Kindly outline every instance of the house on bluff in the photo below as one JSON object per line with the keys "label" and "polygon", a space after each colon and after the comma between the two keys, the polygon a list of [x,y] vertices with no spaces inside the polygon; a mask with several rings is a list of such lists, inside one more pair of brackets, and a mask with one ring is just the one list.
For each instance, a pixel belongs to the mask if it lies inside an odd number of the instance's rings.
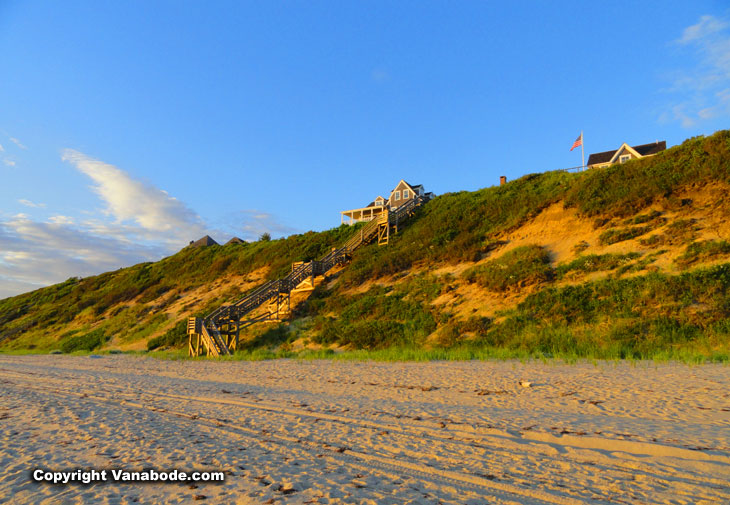
{"label": "house on bluff", "polygon": [[633,146],[624,143],[616,150],[607,151],[598,153],[590,154],[587,163],[588,168],[599,168],[611,165],[615,163],[624,163],[629,160],[641,158],[654,155],[662,151],[666,150],[666,141],[656,141],[655,143]]}
{"label": "house on bluff", "polygon": [[434,197],[432,192],[425,192],[423,185],[419,184],[415,185],[407,182],[401,179],[394,189],[390,192],[388,198],[379,195],[365,207],[349,210],[341,211],[341,223],[346,223],[351,225],[363,221],[370,221],[376,218],[387,210],[395,210],[409,201],[417,197],[425,198],[427,201]]}

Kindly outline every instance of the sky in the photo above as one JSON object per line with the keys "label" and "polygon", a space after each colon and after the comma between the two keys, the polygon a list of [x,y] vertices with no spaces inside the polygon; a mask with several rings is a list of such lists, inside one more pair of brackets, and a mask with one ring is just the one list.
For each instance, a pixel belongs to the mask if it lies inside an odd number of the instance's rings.
{"label": "sky", "polygon": [[387,196],[401,178],[437,194],[495,186],[501,174],[512,180],[524,174],[577,166],[582,164],[580,149],[569,149],[582,130],[586,154],[662,140],[673,146],[687,138],[727,128],[730,117],[730,8],[725,1],[659,2],[497,1],[181,1],[24,1],[0,0],[0,299],[78,276],[86,276],[168,256],[206,233],[222,243],[234,236],[253,241],[266,231],[276,238],[340,225],[340,211],[367,205],[377,195]]}

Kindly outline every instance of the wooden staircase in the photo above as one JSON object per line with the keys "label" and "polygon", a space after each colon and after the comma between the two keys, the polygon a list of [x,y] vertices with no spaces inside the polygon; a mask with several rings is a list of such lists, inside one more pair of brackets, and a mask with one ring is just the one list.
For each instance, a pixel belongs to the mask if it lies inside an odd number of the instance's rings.
{"label": "wooden staircase", "polygon": [[[204,318],[192,317],[188,318],[189,356],[223,356],[232,354],[237,349],[240,330],[254,323],[268,321],[280,321],[289,316],[291,309],[291,292],[314,289],[317,278],[321,278],[333,268],[348,262],[353,251],[376,240],[379,245],[388,245],[391,232],[397,233],[399,225],[406,221],[425,200],[416,197],[394,211],[387,210],[364,226],[350,237],[341,248],[334,249],[320,260],[294,263],[290,274],[283,278],[269,281],[247,293],[243,298],[229,305],[223,305]],[[263,313],[255,317],[247,317],[256,309],[268,303]]]}

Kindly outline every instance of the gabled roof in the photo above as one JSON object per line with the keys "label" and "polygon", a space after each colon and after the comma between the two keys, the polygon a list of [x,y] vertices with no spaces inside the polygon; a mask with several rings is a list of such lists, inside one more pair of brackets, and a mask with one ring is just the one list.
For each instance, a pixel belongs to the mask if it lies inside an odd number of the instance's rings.
{"label": "gabled roof", "polygon": [[420,186],[422,187],[422,185],[415,185],[415,186],[410,184],[403,179],[401,179],[396,185],[391,192],[391,193],[402,183],[409,187],[412,191],[416,192],[415,189],[416,188]]}
{"label": "gabled roof", "polygon": [[378,205],[376,205],[375,201],[379,200],[377,199],[382,199],[385,205],[388,201],[389,200],[381,196],[377,196],[375,200],[369,203],[365,208],[374,207],[381,207]]}
{"label": "gabled roof", "polygon": [[625,146],[632,150],[641,157],[655,154],[662,151],[666,150],[666,141],[662,141],[653,143],[635,146],[631,147],[624,143],[619,149],[597,153],[590,154],[588,160],[587,165],[601,164],[604,163],[611,163],[617,153]]}
{"label": "gabled roof", "polygon": [[628,152],[638,158],[643,156],[625,142],[615,152],[610,161],[610,163],[615,163],[618,159],[619,155],[624,152]]}
{"label": "gabled roof", "polygon": [[190,244],[190,247],[204,247],[214,245],[220,245],[208,235],[205,235],[205,236],[195,241]]}
{"label": "gabled roof", "polygon": [[411,184],[403,180],[403,182],[404,182],[414,190],[419,187],[423,188],[423,185],[419,184]]}

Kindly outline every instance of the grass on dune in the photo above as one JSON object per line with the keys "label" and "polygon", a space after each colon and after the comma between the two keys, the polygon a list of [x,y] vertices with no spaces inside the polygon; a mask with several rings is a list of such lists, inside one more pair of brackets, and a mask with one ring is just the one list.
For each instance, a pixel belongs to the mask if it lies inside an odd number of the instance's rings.
{"label": "grass on dune", "polygon": [[[689,220],[666,224],[660,212],[648,210],[658,200],[680,207],[685,204],[678,195],[691,184],[730,183],[730,131],[721,131],[711,136],[691,139],[656,156],[579,173],[551,172],[527,175],[502,186],[441,195],[420,209],[387,247],[368,246],[357,251],[333,288],[319,290],[296,317],[306,322],[292,329],[263,332],[239,356],[254,359],[290,355],[289,344],[299,333],[322,345],[336,344],[355,349],[341,356],[377,356],[369,359],[425,359],[429,356],[495,356],[512,357],[547,356],[617,359],[652,359],[662,356],[726,360],[730,342],[730,303],[728,265],[701,269],[704,262],[718,262],[730,255],[727,241],[695,241],[697,224]],[[183,250],[156,263],[146,263],[83,279],[73,278],[59,284],[0,301],[0,344],[6,350],[65,348],[66,352],[94,351],[111,336],[124,343],[161,333],[148,347],[186,346],[182,320],[168,320],[164,310],[187,292],[234,272],[243,278],[263,267],[271,279],[288,273],[292,262],[315,259],[350,237],[354,228],[343,226],[331,230],[254,243]],[[465,273],[465,279],[497,294],[530,286],[532,293],[518,305],[492,319],[461,320],[431,301],[449,289],[450,280],[425,275],[387,287],[376,286],[364,293],[352,294],[352,288],[389,276],[396,279],[409,273],[414,265],[426,267],[484,259],[495,250],[504,233],[521,226],[549,206],[559,202],[608,227],[604,232],[606,244],[631,238],[652,246],[688,244],[676,264],[687,271],[679,275],[649,274],[623,279],[622,272],[639,271],[654,259],[650,255],[587,255],[553,268],[546,251],[536,245],[517,248],[510,253],[483,261]],[[566,275],[600,271],[613,271],[612,278],[559,288],[555,282]],[[236,287],[189,308],[190,312],[207,313],[217,305],[241,295]],[[435,350],[429,335],[442,335]]]}

